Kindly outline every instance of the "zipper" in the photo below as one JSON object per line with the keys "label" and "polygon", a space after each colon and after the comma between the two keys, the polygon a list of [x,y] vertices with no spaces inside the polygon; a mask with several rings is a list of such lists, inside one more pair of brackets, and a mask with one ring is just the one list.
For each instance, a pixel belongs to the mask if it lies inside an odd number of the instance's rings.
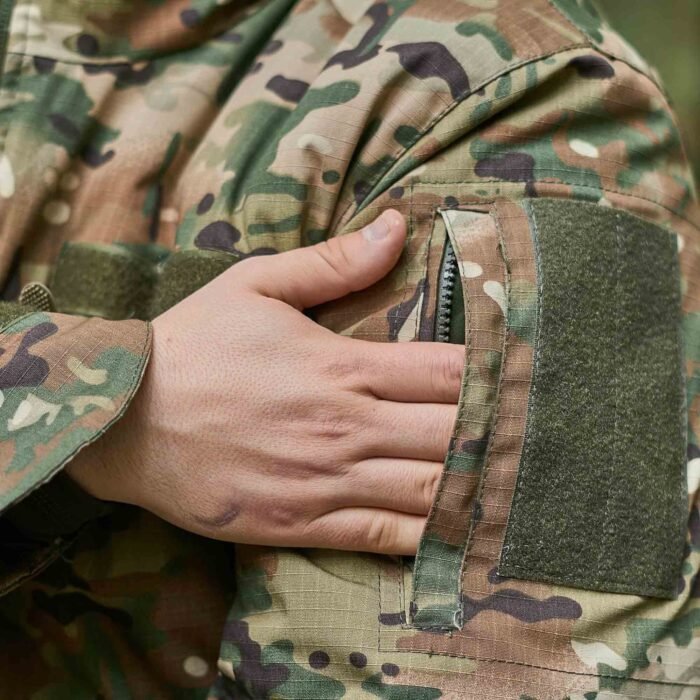
{"label": "zipper", "polygon": [[451,337],[450,333],[456,287],[459,279],[459,273],[457,259],[451,243],[447,238],[443,254],[440,269],[438,289],[438,297],[435,328],[435,340],[439,342],[450,342]]}

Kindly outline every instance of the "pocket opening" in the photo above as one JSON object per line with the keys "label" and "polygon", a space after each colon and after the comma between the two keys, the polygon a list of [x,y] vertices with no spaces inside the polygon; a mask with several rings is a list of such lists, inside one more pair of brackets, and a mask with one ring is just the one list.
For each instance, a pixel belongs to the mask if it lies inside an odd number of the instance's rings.
{"label": "pocket opening", "polygon": [[[506,270],[495,222],[486,206],[437,210],[448,234],[440,280],[444,293],[438,295],[444,306],[437,318],[452,318],[455,290],[462,295],[465,326],[460,332],[465,348],[465,368],[458,413],[445,462],[442,479],[416,556],[413,580],[413,594],[409,610],[409,622],[419,629],[452,630],[462,627],[461,568],[475,519],[478,515],[478,493],[497,402],[501,360],[505,341],[505,306]],[[453,270],[444,267],[452,262],[449,245],[459,268],[460,287],[452,282]],[[442,338],[449,339],[450,333],[438,325],[437,331]]]}
{"label": "pocket opening", "polygon": [[[451,502],[439,495],[430,514],[413,574],[404,566],[392,585],[384,586],[393,609],[401,609],[401,627],[379,631],[385,648],[396,637],[407,650],[536,664],[536,646],[551,646],[557,639],[558,659],[552,668],[581,672],[580,660],[569,641],[589,605],[601,606],[601,597],[594,591],[607,589],[584,583],[576,587],[566,580],[507,572],[501,565],[501,556],[510,552],[506,534],[518,480],[532,386],[537,321],[539,317],[537,259],[528,204],[499,200],[488,210],[506,270],[503,292],[500,296],[495,285],[488,285],[491,301],[500,301],[507,326],[507,340],[500,383],[502,394],[489,403],[495,410],[493,432],[478,478],[460,490],[449,487]],[[680,515],[668,526],[677,534],[679,547],[688,529],[685,516],[687,496],[681,481],[671,489],[672,511]],[[434,530],[455,524],[461,528],[462,538],[451,559],[429,541]],[[463,273],[477,274],[472,245],[456,250]],[[475,285],[474,279],[462,274],[467,305],[467,337],[474,322],[468,308],[479,302],[469,292]],[[617,592],[658,597],[659,590],[639,588],[638,580],[633,588]],[[679,472],[683,472],[680,442],[684,442],[684,417],[679,414]],[[565,202],[569,207],[594,207],[594,213],[581,208],[583,215],[590,217],[602,207],[578,202]],[[461,237],[476,222],[468,217],[458,223]],[[591,639],[606,639],[603,628],[587,631]],[[523,629],[533,641],[533,646],[517,643]],[[642,227],[652,226],[657,234],[669,233],[635,217]],[[632,595],[618,604],[624,606],[640,600]],[[439,210],[442,218],[459,216]],[[463,392],[459,406],[471,399]],[[672,352],[664,360],[673,364]],[[557,225],[566,221],[559,215]],[[450,508],[452,521],[446,517]],[[645,605],[654,603],[647,597]]]}

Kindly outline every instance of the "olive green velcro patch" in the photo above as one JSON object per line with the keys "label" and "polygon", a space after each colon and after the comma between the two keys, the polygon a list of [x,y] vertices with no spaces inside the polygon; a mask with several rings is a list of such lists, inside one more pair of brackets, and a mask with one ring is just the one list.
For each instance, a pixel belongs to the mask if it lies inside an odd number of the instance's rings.
{"label": "olive green velcro patch", "polygon": [[527,206],[537,258],[538,298],[537,334],[525,440],[498,574],[526,580],[539,580],[588,589],[669,598],[676,595],[686,530],[687,502],[685,469],[686,419],[681,342],[680,283],[676,236],[631,214],[592,204],[562,200],[528,200]]}
{"label": "olive green velcro patch", "polygon": [[148,318],[154,318],[199,289],[237,262],[239,258],[231,253],[220,251],[193,249],[175,252],[168,259],[163,267],[150,304]]}
{"label": "olive green velcro patch", "polygon": [[51,289],[57,310],[61,312],[89,316],[97,316],[109,319],[152,319],[206,284],[240,259],[228,252],[195,249],[172,252],[160,245],[78,243],[64,244],[52,277]]}
{"label": "olive green velcro patch", "polygon": [[145,318],[149,300],[157,280],[157,263],[169,253],[166,248],[154,246],[76,242],[64,244],[56,264],[50,286],[57,309],[64,313],[101,317],[111,319]]}

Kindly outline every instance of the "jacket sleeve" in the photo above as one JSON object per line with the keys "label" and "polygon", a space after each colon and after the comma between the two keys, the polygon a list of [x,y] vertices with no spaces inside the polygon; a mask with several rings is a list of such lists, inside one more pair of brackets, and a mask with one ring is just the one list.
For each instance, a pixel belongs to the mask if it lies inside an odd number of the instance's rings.
{"label": "jacket sleeve", "polygon": [[17,304],[4,304],[0,314],[0,390],[0,561],[0,594],[5,592],[41,569],[53,559],[85,522],[100,514],[105,506],[83,492],[65,476],[55,477],[80,449],[97,439],[124,413],[142,378],[150,350],[150,323],[137,320],[116,321],[30,310]]}

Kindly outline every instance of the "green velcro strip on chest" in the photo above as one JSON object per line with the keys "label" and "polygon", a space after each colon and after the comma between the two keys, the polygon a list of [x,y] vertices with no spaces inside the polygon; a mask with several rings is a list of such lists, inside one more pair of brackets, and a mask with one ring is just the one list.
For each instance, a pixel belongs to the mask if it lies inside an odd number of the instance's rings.
{"label": "green velcro strip on chest", "polygon": [[148,305],[158,278],[157,265],[168,253],[167,249],[155,246],[77,242],[64,244],[57,261],[50,286],[56,307],[60,312],[89,316],[97,316],[110,319],[146,318]]}
{"label": "green velcro strip on chest", "polygon": [[233,254],[221,251],[193,249],[175,252],[171,255],[163,266],[149,306],[148,317],[154,318],[199,289],[237,262],[239,258]]}
{"label": "green velcro strip on chest", "polygon": [[172,252],[165,248],[154,244],[100,244],[77,242],[64,245],[56,264],[50,286],[56,308],[59,312],[112,319],[152,319],[194,292],[235,263],[240,258],[228,252],[194,249]]}
{"label": "green velcro strip on chest", "polygon": [[563,200],[531,200],[526,204],[536,251],[538,283],[537,334],[525,440],[498,574],[521,579],[546,581],[587,589],[674,598],[680,573],[687,518],[685,461],[686,443],[686,415],[681,338],[681,291],[676,236],[629,213],[587,203]]}

